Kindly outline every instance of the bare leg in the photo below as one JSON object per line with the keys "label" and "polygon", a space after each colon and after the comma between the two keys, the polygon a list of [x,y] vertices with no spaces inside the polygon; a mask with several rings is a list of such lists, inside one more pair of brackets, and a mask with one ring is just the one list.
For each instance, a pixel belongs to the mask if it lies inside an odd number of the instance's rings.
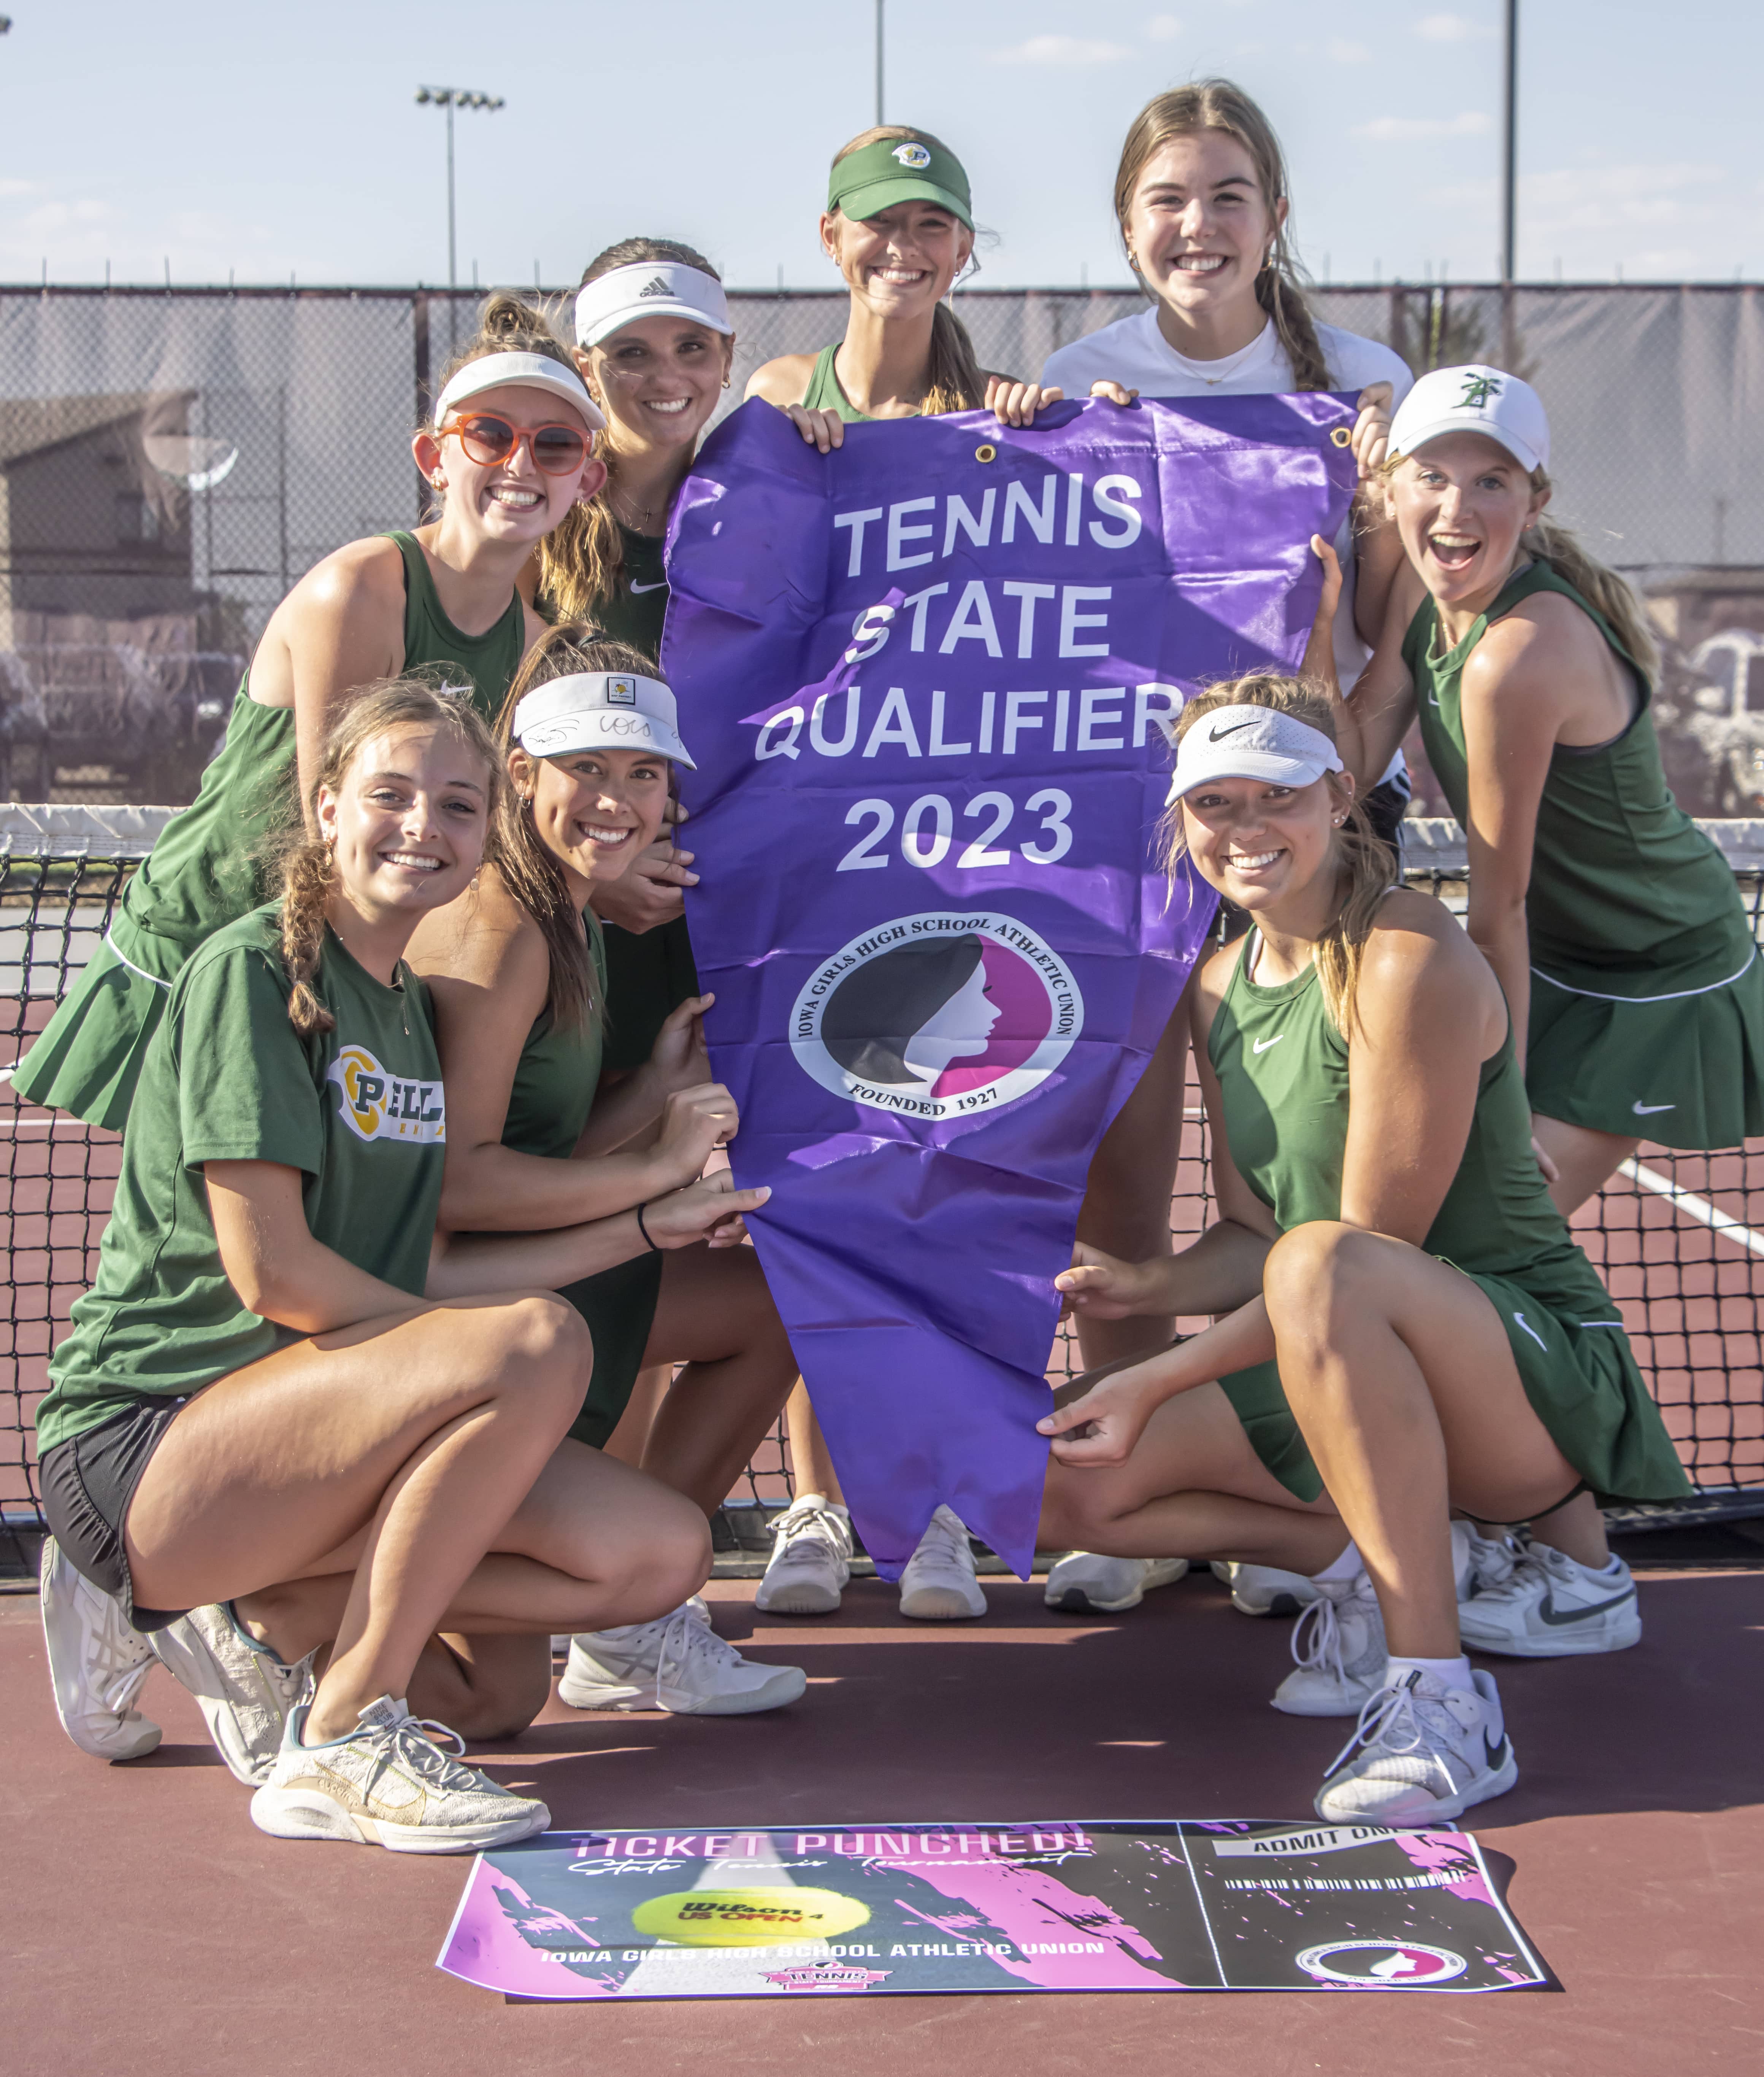
{"label": "bare leg", "polygon": [[639,1372],[630,1396],[613,1432],[603,1446],[605,1455],[634,1468],[641,1467],[644,1451],[659,1405],[673,1378],[675,1365],[669,1361],[647,1367]]}
{"label": "bare leg", "polygon": [[[1171,1251],[1170,1211],[1181,1136],[1188,1046],[1186,1000],[1176,1010],[1133,1093],[1103,1138],[1092,1159],[1076,1238],[1122,1260],[1138,1263]],[[1147,1355],[1167,1346],[1175,1332],[1173,1317],[1141,1316],[1113,1322],[1080,1317],[1076,1333],[1086,1368],[1093,1368],[1120,1357]]]}
{"label": "bare leg", "polygon": [[797,1373],[796,1360],[754,1250],[694,1247],[668,1255],[646,1358],[685,1363],[655,1414],[641,1465],[647,1475],[694,1501],[709,1517],[723,1503],[761,1440],[781,1412]]}
{"label": "bare leg", "polygon": [[[350,1570],[352,1584],[309,1721],[314,1740],[343,1735],[363,1708],[382,1694],[405,1695],[425,1644],[436,1630],[481,1629],[476,1616],[519,1614],[535,1632],[632,1620],[631,1600],[655,1614],[692,1591],[708,1571],[708,1534],[676,1497],[563,1437],[584,1392],[593,1353],[578,1316],[551,1293],[457,1301],[301,1342],[228,1376],[192,1400],[172,1422],[138,1486],[125,1526],[128,1561],[143,1605],[172,1608],[220,1601],[309,1575]],[[484,1571],[493,1574],[490,1592],[466,1592]]]}
{"label": "bare leg", "polygon": [[795,1496],[817,1494],[830,1503],[844,1505],[843,1491],[805,1386],[799,1378],[786,1405],[786,1422]]}
{"label": "bare leg", "polygon": [[1604,1187],[1624,1161],[1633,1157],[1641,1141],[1579,1126],[1534,1113],[1533,1122],[1533,1134],[1556,1167],[1558,1180],[1549,1187],[1551,1199],[1566,1217]]}
{"label": "bare leg", "polygon": [[1346,1532],[1327,1499],[1303,1503],[1283,1487],[1258,1458],[1225,1394],[1214,1384],[1181,1394],[1156,1409],[1129,1463],[1113,1468],[1079,1468],[1050,1463],[1038,1541],[1046,1548],[1075,1545],[1088,1550],[1125,1557],[1225,1556],[1309,1575],[1322,1569],[1346,1547]]}
{"label": "bare leg", "polygon": [[1524,1520],[1559,1501],[1577,1478],[1527,1400],[1502,1324],[1490,1300],[1467,1276],[1405,1243],[1341,1224],[1321,1222],[1293,1229],[1275,1245],[1264,1272],[1264,1295],[1275,1329],[1282,1384],[1329,1491],[1362,1553],[1377,1592],[1393,1655],[1452,1659],[1460,1651],[1449,1525],[1453,1505],[1482,1520]]}

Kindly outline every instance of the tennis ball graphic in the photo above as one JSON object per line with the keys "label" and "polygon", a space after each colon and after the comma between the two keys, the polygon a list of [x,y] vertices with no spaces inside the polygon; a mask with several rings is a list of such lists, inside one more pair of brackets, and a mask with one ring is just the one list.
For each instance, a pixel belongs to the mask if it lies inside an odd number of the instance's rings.
{"label": "tennis ball graphic", "polygon": [[818,1888],[795,1886],[701,1889],[672,1893],[647,1900],[633,1911],[632,1923],[639,1933],[687,1946],[741,1947],[835,1938],[867,1922],[871,1914],[865,1904],[836,1892]]}

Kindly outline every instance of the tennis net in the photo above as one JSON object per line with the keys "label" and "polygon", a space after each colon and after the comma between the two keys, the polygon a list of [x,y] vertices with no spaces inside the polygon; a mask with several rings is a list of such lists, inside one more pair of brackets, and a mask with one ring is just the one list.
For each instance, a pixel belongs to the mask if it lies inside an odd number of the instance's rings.
{"label": "tennis net", "polygon": [[[1764,1139],[1727,1153],[1684,1155],[1648,1147],[1575,1221],[1576,1233],[1619,1303],[1635,1350],[1700,1497],[1671,1513],[1675,1518],[1764,1512]],[[6,1084],[0,1094],[0,1527],[28,1538],[43,1526],[31,1419],[72,1301],[91,1282],[119,1165],[120,1138],[19,1101]],[[0,806],[0,1068],[17,1059],[102,940],[126,883],[172,810],[154,807]],[[1409,822],[1408,878],[1461,912],[1466,892],[1462,840],[1450,822]],[[1188,1116],[1171,1210],[1177,1239],[1199,1233],[1210,1215],[1204,1126],[1197,1113]],[[1733,866],[1758,936],[1764,942],[1764,822],[1707,823]],[[774,1506],[792,1492],[788,1446],[780,1428],[755,1455],[735,1499]],[[1057,1382],[1081,1367],[1069,1324],[1054,1343],[1048,1375]]]}

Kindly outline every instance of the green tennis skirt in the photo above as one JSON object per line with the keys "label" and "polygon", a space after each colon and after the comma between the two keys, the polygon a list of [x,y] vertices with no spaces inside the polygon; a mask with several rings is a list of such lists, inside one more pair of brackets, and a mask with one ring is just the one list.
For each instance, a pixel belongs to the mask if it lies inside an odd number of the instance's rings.
{"label": "green tennis skirt", "polygon": [[[1613,1304],[1584,1320],[1559,1313],[1510,1280],[1476,1273],[1470,1278],[1492,1303],[1503,1323],[1527,1398],[1563,1456],[1602,1505],[1676,1500],[1692,1489],[1643,1379]],[[1296,1497],[1309,1502],[1322,1494],[1322,1482],[1271,1360],[1219,1380],[1261,1462]]]}
{"label": "green tennis skirt", "polygon": [[68,1112],[96,1126],[119,1133],[127,1118],[147,1049],[164,1012],[172,983],[189,955],[183,947],[155,934],[131,929],[119,914],[104,941],[11,1075],[12,1088],[24,1101]]}
{"label": "green tennis skirt", "polygon": [[[1716,987],[1635,1000],[1573,990],[1533,968],[1527,1053],[1527,1089],[1534,1112],[1567,1124],[1687,1151],[1729,1148],[1764,1132],[1764,958],[1755,955],[1744,972]],[[1670,977],[1635,977],[1638,992]]]}
{"label": "green tennis skirt", "polygon": [[583,1405],[569,1432],[573,1438],[598,1449],[605,1446],[629,1402],[652,1328],[664,1258],[659,1252],[648,1252],[564,1288],[560,1294],[575,1307],[591,1331],[594,1356],[593,1376]]}

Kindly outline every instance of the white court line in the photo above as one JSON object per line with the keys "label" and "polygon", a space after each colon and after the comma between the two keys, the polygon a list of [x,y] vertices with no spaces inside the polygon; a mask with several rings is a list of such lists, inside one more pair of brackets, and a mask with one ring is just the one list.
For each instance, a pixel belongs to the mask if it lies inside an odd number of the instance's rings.
{"label": "white court line", "polygon": [[1683,1188],[1669,1178],[1631,1159],[1622,1163],[1620,1172],[1634,1180],[1639,1185],[1670,1201],[1675,1209],[1758,1255],[1764,1256],[1764,1235],[1738,1222],[1703,1197]]}

